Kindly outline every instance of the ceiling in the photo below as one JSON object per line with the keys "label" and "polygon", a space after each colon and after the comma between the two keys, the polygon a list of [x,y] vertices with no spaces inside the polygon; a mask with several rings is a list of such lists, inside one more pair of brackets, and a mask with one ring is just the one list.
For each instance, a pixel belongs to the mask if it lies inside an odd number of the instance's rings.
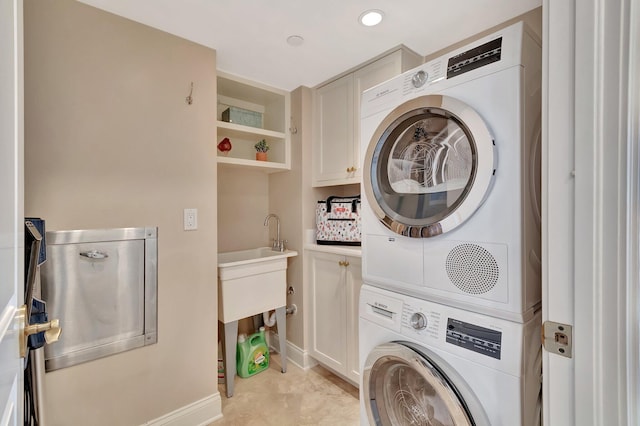
{"label": "ceiling", "polygon": [[[439,0],[326,0],[314,2],[307,0],[79,0],[85,3],[215,49],[219,70],[289,91],[301,86],[313,87],[390,49],[403,44],[421,55],[427,55],[540,6],[542,0],[458,0],[454,2]],[[384,12],[384,21],[376,27],[364,27],[358,21],[359,14],[368,9],[378,9]],[[304,43],[296,48],[285,41],[292,35],[304,37]]]}

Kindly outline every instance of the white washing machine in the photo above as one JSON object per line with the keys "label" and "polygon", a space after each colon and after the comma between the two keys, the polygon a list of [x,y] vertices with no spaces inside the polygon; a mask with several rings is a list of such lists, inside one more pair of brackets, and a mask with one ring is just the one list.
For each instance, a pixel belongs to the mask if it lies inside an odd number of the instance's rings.
{"label": "white washing machine", "polygon": [[536,426],[541,424],[541,377],[542,355],[540,339],[541,315],[538,310],[527,323],[519,323],[467,311],[365,285],[361,291],[360,302],[359,337],[361,377],[360,390],[361,425],[383,426],[421,425],[462,426]]}
{"label": "white washing machine", "polygon": [[446,55],[433,60],[364,92],[362,97],[361,142],[364,161],[362,190],[363,262],[363,281],[367,283],[411,295],[523,323],[531,317],[541,302],[540,219],[541,48],[539,42],[523,23],[517,23]]}

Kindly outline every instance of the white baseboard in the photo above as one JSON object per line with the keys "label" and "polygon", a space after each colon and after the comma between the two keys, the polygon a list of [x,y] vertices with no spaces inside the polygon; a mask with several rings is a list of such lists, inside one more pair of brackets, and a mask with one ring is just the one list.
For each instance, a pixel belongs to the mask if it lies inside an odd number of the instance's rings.
{"label": "white baseboard", "polygon": [[[317,361],[310,357],[307,351],[300,348],[289,341],[287,341],[287,359],[288,361],[305,370],[309,369],[317,365]],[[278,334],[270,330],[268,336],[269,346],[279,353],[280,353]]]}
{"label": "white baseboard", "polygon": [[214,394],[180,408],[172,412],[145,423],[141,426],[206,426],[210,424],[214,421],[222,418],[221,399],[219,391]]}

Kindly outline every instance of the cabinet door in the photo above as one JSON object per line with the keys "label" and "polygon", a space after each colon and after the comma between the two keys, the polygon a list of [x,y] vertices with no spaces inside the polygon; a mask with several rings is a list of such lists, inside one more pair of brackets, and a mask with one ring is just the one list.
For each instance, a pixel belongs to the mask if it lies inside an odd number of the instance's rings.
{"label": "cabinet door", "polygon": [[321,186],[330,184],[334,181],[346,180],[353,173],[347,170],[355,165],[353,156],[354,136],[354,103],[353,74],[343,77],[317,89],[315,93],[315,135],[313,149],[313,186]]}
{"label": "cabinet door", "polygon": [[347,297],[348,306],[347,311],[347,377],[356,383],[359,383],[359,334],[358,330],[359,320],[359,303],[360,291],[362,284],[362,272],[361,259],[357,258],[347,257],[348,266],[346,267]]}
{"label": "cabinet door", "polygon": [[310,320],[311,355],[320,362],[342,374],[346,374],[347,353],[346,304],[347,296],[345,282],[346,268],[341,265],[344,256],[317,252],[309,252],[311,305]]}

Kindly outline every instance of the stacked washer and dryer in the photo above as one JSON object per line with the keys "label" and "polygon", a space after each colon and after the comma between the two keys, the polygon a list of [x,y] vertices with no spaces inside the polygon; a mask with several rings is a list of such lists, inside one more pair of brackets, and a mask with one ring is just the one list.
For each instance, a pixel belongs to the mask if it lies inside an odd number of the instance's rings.
{"label": "stacked washer and dryer", "polygon": [[364,157],[362,190],[363,268],[359,326],[361,423],[365,425],[454,425],[531,426],[540,424],[541,396],[540,134],[541,126],[541,43],[523,23],[517,23],[422,65],[363,93],[361,122],[362,150]]}

